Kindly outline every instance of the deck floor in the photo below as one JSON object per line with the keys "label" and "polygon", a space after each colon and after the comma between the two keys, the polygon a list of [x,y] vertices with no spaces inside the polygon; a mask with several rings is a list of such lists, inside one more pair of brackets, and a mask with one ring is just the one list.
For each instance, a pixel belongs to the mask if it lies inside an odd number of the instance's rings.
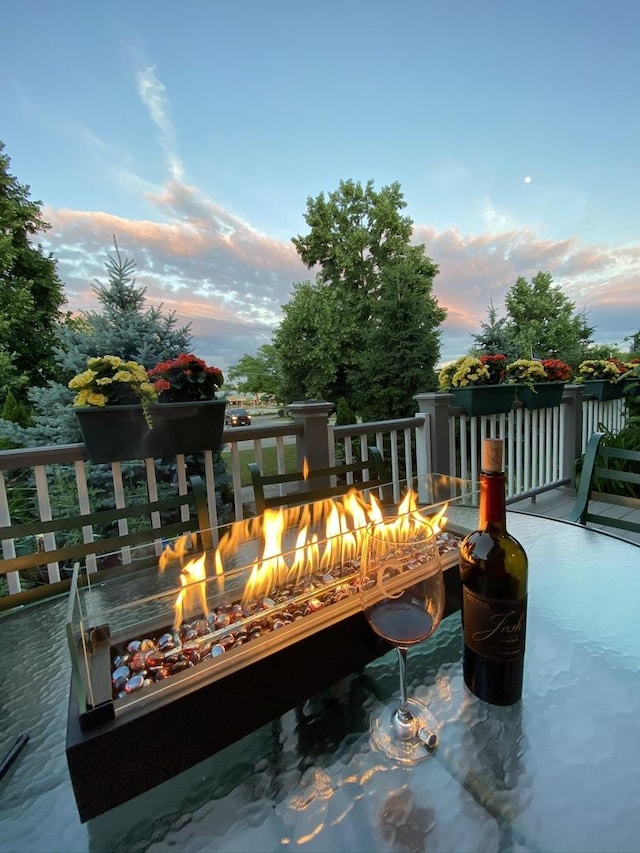
{"label": "deck floor", "polygon": [[[576,495],[575,489],[568,487],[561,487],[544,493],[533,498],[529,498],[512,503],[507,507],[511,510],[558,519],[567,518],[574,506]],[[598,501],[592,501],[590,506],[593,511],[603,515],[618,518],[629,516],[632,520],[640,522],[640,511]],[[634,543],[640,545],[640,534],[629,531],[615,529],[605,525],[588,524],[588,527],[606,532]]]}

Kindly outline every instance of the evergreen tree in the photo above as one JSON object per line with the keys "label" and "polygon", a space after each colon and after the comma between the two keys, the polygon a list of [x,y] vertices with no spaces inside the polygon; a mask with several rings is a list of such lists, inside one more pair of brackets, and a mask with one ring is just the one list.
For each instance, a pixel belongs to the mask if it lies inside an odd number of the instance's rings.
{"label": "evergreen tree", "polygon": [[[190,324],[177,329],[175,313],[163,313],[161,308],[145,308],[145,289],[136,287],[134,278],[135,262],[122,256],[114,236],[115,255],[109,255],[106,264],[109,284],[103,285],[97,281],[93,289],[103,310],[83,312],[80,317],[69,318],[57,328],[57,344],[54,349],[61,382],[49,381],[45,387],[32,389],[29,395],[33,405],[33,425],[24,428],[9,420],[0,420],[0,446],[11,447],[21,446],[56,445],[81,442],[81,436],[77,419],[71,405],[74,394],[65,384],[75,375],[85,370],[88,357],[109,354],[136,361],[148,368],[190,350],[192,342]],[[213,458],[218,516],[221,524],[229,519],[232,505],[231,479],[218,452]],[[92,470],[92,482],[99,493],[101,481],[109,476],[98,466]],[[200,473],[195,456],[188,456],[187,463],[189,473]],[[167,462],[164,467],[164,477],[171,478],[171,471]],[[137,488],[134,476],[126,487]],[[125,478],[128,478],[128,466],[125,465]]]}
{"label": "evergreen tree", "polygon": [[29,426],[30,420],[30,414],[28,409],[24,404],[17,400],[12,391],[9,390],[5,399],[4,405],[2,409],[1,418],[5,420],[14,422],[23,427]]}
{"label": "evergreen tree", "polygon": [[4,152],[5,145],[0,141],[0,400],[11,389],[18,399],[24,400],[28,387],[43,386],[55,373],[54,345],[57,326],[62,317],[61,308],[65,302],[63,285],[56,272],[56,263],[52,256],[44,253],[41,245],[34,246],[31,241],[33,236],[50,228],[41,215],[41,202],[30,200],[29,187],[20,183],[9,171],[10,159]]}
{"label": "evergreen tree", "polygon": [[12,441],[14,446],[58,445],[81,441],[79,426],[71,405],[74,396],[67,386],[69,379],[86,368],[87,358],[107,354],[118,355],[127,360],[136,360],[148,368],[190,349],[192,338],[189,325],[177,329],[175,313],[163,313],[160,307],[145,308],[145,289],[136,287],[134,275],[135,262],[122,256],[114,236],[115,254],[109,255],[105,265],[109,283],[103,286],[98,280],[93,288],[102,311],[87,311],[58,325],[56,343],[53,349],[60,381],[49,381],[45,387],[30,389],[29,398],[33,405],[33,424],[25,429],[7,421],[0,421],[0,434]]}
{"label": "evergreen tree", "polygon": [[504,354],[510,362],[518,357],[517,346],[513,340],[508,318],[498,318],[498,313],[491,299],[487,311],[487,321],[481,323],[481,332],[472,336],[475,343],[471,352],[481,354]]}
{"label": "evergreen tree", "polygon": [[192,341],[190,324],[178,329],[175,312],[164,313],[161,307],[145,307],[146,288],[137,287],[134,275],[136,262],[122,256],[114,236],[115,254],[109,255],[105,265],[109,282],[105,286],[97,280],[93,288],[102,310],[82,312],[81,322],[63,324],[59,330],[59,345],[56,349],[56,358],[65,382],[86,368],[86,358],[108,354],[118,355],[126,360],[136,360],[149,369],[161,361],[175,357],[181,352],[189,351]]}

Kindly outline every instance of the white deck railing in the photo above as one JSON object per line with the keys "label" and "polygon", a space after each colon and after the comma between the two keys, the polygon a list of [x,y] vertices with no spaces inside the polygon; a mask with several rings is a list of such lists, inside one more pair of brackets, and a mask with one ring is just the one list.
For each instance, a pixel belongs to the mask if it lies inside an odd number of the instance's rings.
{"label": "white deck railing", "polygon": [[[567,386],[561,406],[531,412],[517,407],[507,414],[471,418],[451,406],[452,396],[445,394],[425,394],[416,396],[421,411],[410,418],[331,427],[327,418],[332,407],[324,403],[295,404],[291,408],[295,419],[285,424],[224,430],[223,441],[230,452],[228,471],[232,477],[233,517],[238,521],[251,513],[252,487],[242,486],[240,446],[252,448],[251,459],[262,466],[264,446],[274,445],[278,470],[285,469],[285,443],[296,442],[298,465],[306,458],[311,467],[326,467],[335,463],[337,445],[347,461],[352,461],[356,452],[366,459],[369,444],[377,445],[389,465],[396,501],[407,481],[419,483],[431,473],[447,474],[465,481],[477,482],[479,471],[480,445],[485,435],[505,438],[509,500],[531,496],[573,480],[575,459],[584,451],[590,433],[603,427],[615,433],[624,425],[625,407],[622,399],[603,403],[583,399],[580,386]],[[0,451],[0,527],[10,527],[12,498],[26,479],[32,484],[23,497],[33,505],[33,521],[65,515],[52,498],[52,484],[61,470],[72,483],[74,513],[91,513],[92,495],[87,475],[84,444],[53,447]],[[216,484],[213,454],[209,450],[201,455],[212,527],[220,525],[216,504]],[[150,499],[157,496],[159,484],[155,461],[149,459],[138,462],[139,482],[144,482]],[[116,507],[125,506],[122,463],[113,462],[108,490]],[[176,456],[174,486],[183,495],[187,490],[188,475],[184,456]],[[22,586],[18,573],[7,574],[9,595],[20,591]],[[17,553],[14,539],[3,539],[2,554],[8,559]],[[45,563],[50,583],[59,580],[60,570],[56,563]],[[42,545],[45,551],[56,545],[45,537]],[[160,518],[152,519],[152,526],[160,529]]]}

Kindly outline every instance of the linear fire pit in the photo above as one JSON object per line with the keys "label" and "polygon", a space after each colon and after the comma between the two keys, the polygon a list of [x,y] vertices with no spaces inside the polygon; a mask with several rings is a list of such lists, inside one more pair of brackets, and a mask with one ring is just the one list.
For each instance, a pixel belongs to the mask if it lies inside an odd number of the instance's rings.
{"label": "linear fire pit", "polygon": [[[77,568],[71,590],[67,628],[74,669],[67,728],[67,759],[81,821],[89,820],[157,785],[225,747],[385,653],[390,647],[373,633],[361,613],[358,586],[359,541],[369,516],[347,500],[319,509],[315,506],[273,513],[223,532],[215,553],[197,550],[198,535],[163,545],[157,575],[150,571],[91,588],[80,588]],[[450,530],[439,534],[449,612],[459,608],[458,535]]]}

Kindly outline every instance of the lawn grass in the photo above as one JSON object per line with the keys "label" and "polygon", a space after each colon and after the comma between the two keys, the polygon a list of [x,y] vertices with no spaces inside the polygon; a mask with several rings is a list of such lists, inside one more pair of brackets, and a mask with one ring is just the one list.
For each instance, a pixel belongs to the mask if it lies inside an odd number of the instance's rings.
{"label": "lawn grass", "polygon": [[[251,479],[247,463],[255,461],[255,451],[251,448],[239,450],[239,454],[241,478],[241,486],[251,486]],[[263,447],[263,474],[270,475],[278,473],[277,466],[276,447]],[[285,470],[288,472],[297,470],[297,465],[296,444],[284,444]],[[229,471],[231,464],[231,452],[222,450],[221,456],[227,464]]]}

